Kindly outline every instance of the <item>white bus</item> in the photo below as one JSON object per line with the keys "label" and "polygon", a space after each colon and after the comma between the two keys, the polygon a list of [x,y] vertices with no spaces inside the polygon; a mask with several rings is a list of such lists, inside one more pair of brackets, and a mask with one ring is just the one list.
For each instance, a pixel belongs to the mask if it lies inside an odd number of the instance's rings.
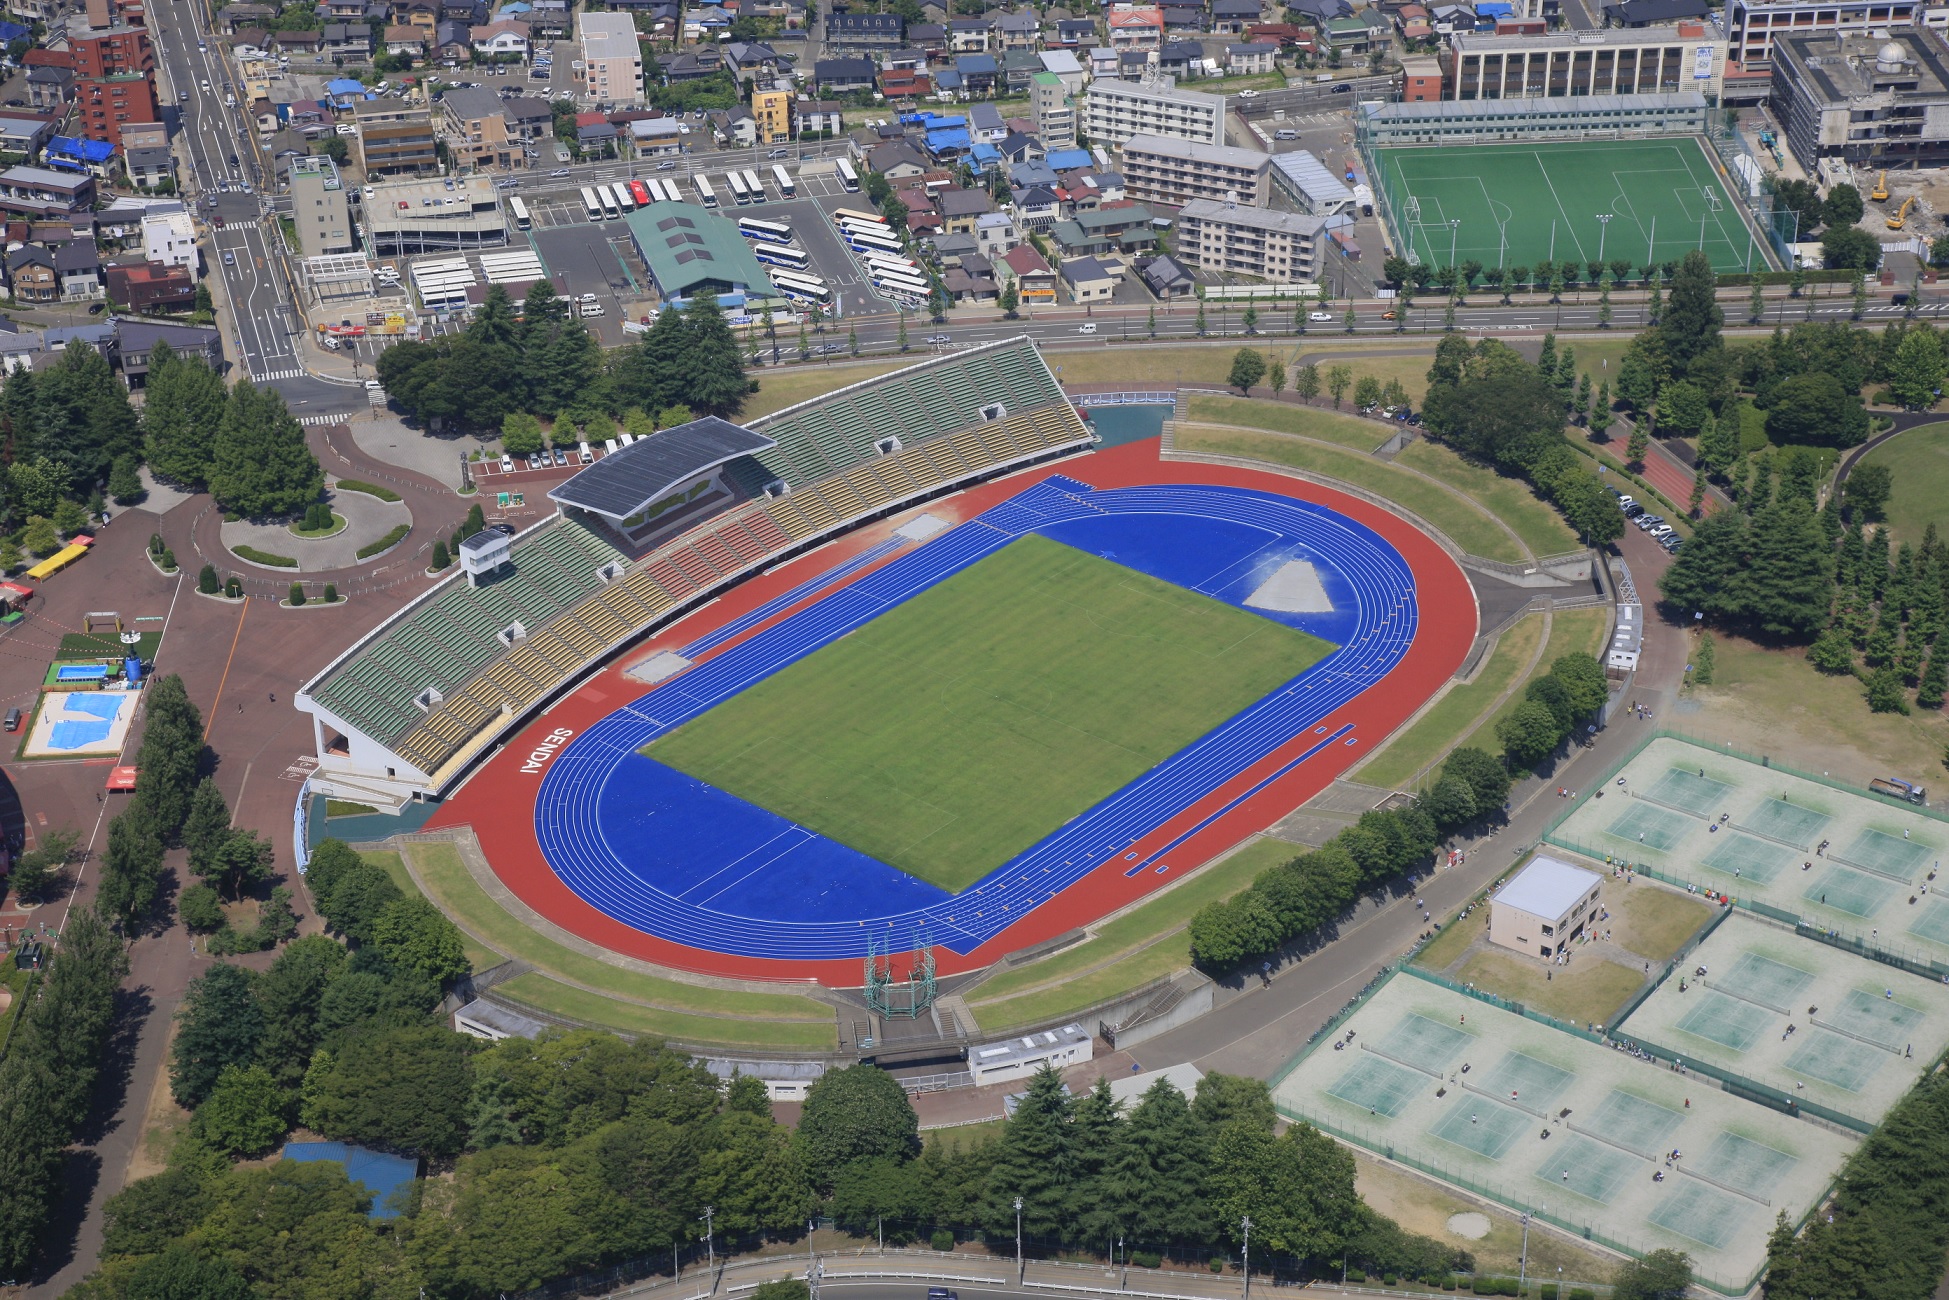
{"label": "white bus", "polygon": [[890,270],[876,269],[873,273],[873,282],[878,287],[925,298],[931,292],[931,286],[928,281],[917,275],[904,274]]}
{"label": "white bus", "polygon": [[809,268],[809,260],[805,251],[793,245],[759,244],[753,248],[754,257],[762,263],[802,272]]}
{"label": "white bus", "polygon": [[857,252],[872,250],[898,254],[904,250],[900,241],[890,236],[872,234],[861,231],[848,231],[845,236],[849,246]]}
{"label": "white bus", "polygon": [[757,172],[753,169],[746,169],[741,173],[752,202],[762,204],[768,199]]}
{"label": "white bus", "polygon": [[748,239],[773,243],[789,243],[793,236],[792,227],[785,223],[765,220],[752,217],[743,217],[738,220],[740,234]]}
{"label": "white bus", "polygon": [[735,204],[739,206],[744,206],[751,202],[750,198],[741,174],[736,170],[726,170],[726,180]]}
{"label": "white bus", "polygon": [[696,189],[702,206],[708,209],[714,209],[718,207],[718,200],[706,177],[702,173],[693,177],[693,184]]}
{"label": "white bus", "polygon": [[524,201],[519,195],[510,197],[509,207],[518,230],[530,230],[532,223],[531,215]]}
{"label": "white bus", "polygon": [[840,221],[837,226],[843,234],[848,235],[857,233],[878,236],[887,236],[891,234],[890,228],[883,224],[866,223],[855,219],[847,218]]}
{"label": "white bus", "polygon": [[772,165],[771,169],[775,183],[784,199],[793,199],[796,194],[796,187],[795,182],[784,165],[781,163]]}
{"label": "white bus", "polygon": [[782,271],[772,271],[769,276],[775,288],[788,297],[798,301],[813,302],[823,306],[830,305],[832,294],[823,281],[815,277]]}
{"label": "white bus", "polygon": [[644,183],[650,192],[653,202],[676,201],[682,201],[673,186],[666,187],[665,181],[655,178],[649,178]]}
{"label": "white bus", "polygon": [[615,199],[620,214],[626,215],[633,211],[636,206],[633,194],[626,182],[618,182],[609,187]]}
{"label": "white bus", "polygon": [[842,208],[833,211],[832,218],[836,223],[843,226],[849,222],[859,222],[879,226],[885,226],[885,218],[875,212]]}
{"label": "white bus", "polygon": [[588,222],[601,222],[604,218],[603,209],[597,198],[594,189],[586,186],[581,188],[580,192],[587,214]]}
{"label": "white bus", "polygon": [[900,253],[891,253],[873,249],[866,249],[858,254],[860,260],[869,266],[884,265],[912,272],[918,272],[918,265],[912,258]]}
{"label": "white bus", "polygon": [[606,219],[617,219],[620,215],[620,210],[611,187],[606,185],[596,185],[594,189],[594,193]]}
{"label": "white bus", "polygon": [[859,178],[854,168],[847,159],[841,158],[836,161],[836,170],[844,191],[855,194],[860,188]]}

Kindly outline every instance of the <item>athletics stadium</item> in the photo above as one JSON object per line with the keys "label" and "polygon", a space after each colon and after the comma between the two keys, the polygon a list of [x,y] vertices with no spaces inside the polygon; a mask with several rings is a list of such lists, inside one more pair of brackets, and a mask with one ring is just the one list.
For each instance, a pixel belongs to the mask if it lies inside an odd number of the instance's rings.
{"label": "athletics stadium", "polygon": [[1374,503],[1271,470],[1169,457],[1155,439],[1106,448],[1026,338],[932,358],[743,424],[707,418],[639,440],[556,487],[557,515],[509,539],[486,533],[462,546],[463,565],[306,683],[298,704],[313,715],[320,763],[311,788],[362,801],[442,800],[426,829],[474,836],[499,882],[539,918],[615,953],[690,972],[857,987],[875,954],[925,953],[942,975],[974,969],[1093,921],[1183,877],[1311,797],[1412,715],[1456,670],[1478,630],[1473,589],[1442,545]]}

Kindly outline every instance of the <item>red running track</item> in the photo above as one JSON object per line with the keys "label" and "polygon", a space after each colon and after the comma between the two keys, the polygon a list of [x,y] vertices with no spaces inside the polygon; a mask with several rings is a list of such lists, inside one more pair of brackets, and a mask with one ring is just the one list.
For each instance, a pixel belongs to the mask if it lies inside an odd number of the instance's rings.
{"label": "red running track", "polygon": [[[1318,743],[1311,729],[1177,813],[1130,849],[1145,857],[1192,831],[1165,859],[1172,870],[1126,878],[1120,855],[966,956],[938,947],[937,970],[944,975],[986,967],[1001,956],[1090,923],[1141,898],[1276,822],[1364,757],[1454,675],[1476,634],[1477,612],[1472,589],[1455,561],[1436,543],[1402,519],[1357,497],[1274,472],[1159,459],[1159,443],[1147,440],[1035,468],[874,523],[745,583],[624,654],[517,734],[473,774],[427,824],[429,829],[471,826],[498,877],[537,914],[600,947],[667,967],[723,976],[859,986],[860,961],[758,960],[675,943],[632,929],[583,901],[560,881],[541,854],[534,828],[534,802],[547,761],[528,762],[555,733],[575,733],[652,690],[622,672],[661,650],[687,644],[887,538],[895,527],[921,512],[960,523],[1058,471],[1103,489],[1150,484],[1209,484],[1246,488],[1320,503],[1372,529],[1404,556],[1415,576],[1419,610],[1417,633],[1406,654],[1387,677],[1321,723],[1329,733],[1352,724],[1357,745],[1332,744],[1229,809],[1230,803]],[[797,612],[800,603],[747,630],[711,652],[716,655]],[[813,602],[846,585],[843,581],[808,598]]]}

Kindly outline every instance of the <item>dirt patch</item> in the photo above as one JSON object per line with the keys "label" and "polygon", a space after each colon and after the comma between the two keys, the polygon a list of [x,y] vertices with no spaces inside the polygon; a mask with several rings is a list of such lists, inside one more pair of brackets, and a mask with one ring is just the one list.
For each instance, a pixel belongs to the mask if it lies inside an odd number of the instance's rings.
{"label": "dirt patch", "polygon": [[[168,1069],[158,1070],[142,1119],[142,1140],[135,1145],[123,1185],[164,1172],[177,1137],[189,1121],[191,1112],[177,1104],[172,1096]],[[170,1058],[177,1026],[172,1018],[164,1051],[165,1062]]]}
{"label": "dirt patch", "polygon": [[[1611,1017],[1643,984],[1645,975],[1636,967],[1595,955],[1590,949],[1578,950],[1570,967],[1552,967],[1540,960],[1488,945],[1486,940],[1462,966],[1454,978],[1478,988],[1494,992],[1547,1015],[1578,1024],[1609,1024]],[[1613,945],[1592,945],[1600,950]]]}
{"label": "dirt patch", "polygon": [[1491,1228],[1490,1222],[1486,1215],[1479,1212],[1470,1211],[1452,1215],[1448,1220],[1446,1226],[1448,1231],[1454,1235],[1471,1240],[1479,1240],[1487,1236]]}
{"label": "dirt patch", "polygon": [[1678,891],[1654,884],[1640,884],[1608,891],[1605,902],[1611,913],[1609,922],[1616,945],[1657,963],[1666,960],[1714,914],[1713,906]]}

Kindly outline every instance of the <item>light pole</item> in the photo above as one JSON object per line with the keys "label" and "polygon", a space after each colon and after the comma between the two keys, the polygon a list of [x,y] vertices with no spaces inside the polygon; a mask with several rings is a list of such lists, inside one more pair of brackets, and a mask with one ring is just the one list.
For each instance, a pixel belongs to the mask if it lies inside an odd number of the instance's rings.
{"label": "light pole", "polygon": [[1459,226],[1462,221],[1458,218],[1452,218],[1448,223],[1451,228],[1451,259],[1448,265],[1451,269],[1456,266],[1457,245]]}
{"label": "light pole", "polygon": [[704,1216],[707,1226],[706,1236],[708,1263],[710,1271],[714,1273],[714,1208],[710,1206],[705,1206]]}
{"label": "light pole", "polygon": [[1016,1250],[1018,1270],[1018,1284],[1024,1279],[1025,1273],[1022,1255],[1021,1232],[1021,1219],[1024,1201],[1018,1196],[1013,1199],[1013,1206],[1016,1218]]}
{"label": "light pole", "polygon": [[1602,262],[1605,239],[1609,222],[1615,214],[1598,214],[1595,219],[1600,223],[1600,240],[1597,261]]}
{"label": "light pole", "polygon": [[1526,1289],[1527,1239],[1529,1231],[1530,1214],[1525,1212],[1522,1217],[1523,1233],[1521,1251],[1519,1255],[1519,1293]]}
{"label": "light pole", "polygon": [[1249,1215],[1241,1217],[1241,1225],[1243,1234],[1242,1261],[1244,1278],[1243,1293],[1243,1300],[1249,1300],[1250,1275],[1249,1266],[1249,1235],[1252,1224]]}

